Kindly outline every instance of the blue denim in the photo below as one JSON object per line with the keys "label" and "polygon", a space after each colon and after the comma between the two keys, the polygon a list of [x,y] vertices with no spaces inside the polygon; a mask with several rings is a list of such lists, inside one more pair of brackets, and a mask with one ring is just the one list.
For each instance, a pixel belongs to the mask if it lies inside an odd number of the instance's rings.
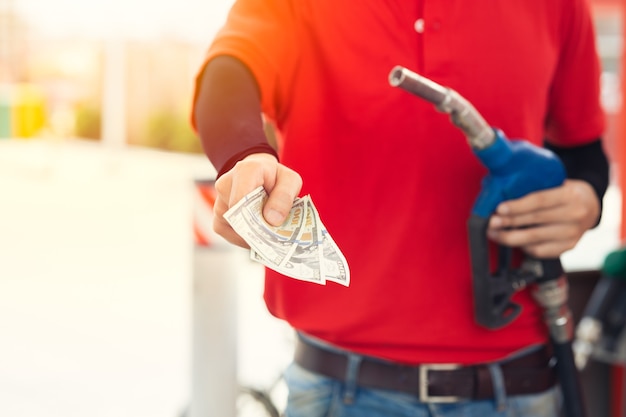
{"label": "blue denim", "polygon": [[529,395],[509,396],[504,401],[504,407],[500,408],[495,400],[467,401],[449,404],[420,402],[416,396],[396,392],[358,387],[349,395],[350,399],[346,401],[347,388],[345,383],[310,372],[293,363],[286,369],[285,378],[289,390],[287,406],[285,412],[285,417],[449,417],[558,417],[561,404],[560,390],[556,387],[542,393]]}
{"label": "blue denim", "polygon": [[493,377],[494,389],[498,398],[475,401],[463,401],[455,403],[420,403],[418,396],[398,392],[360,387],[354,384],[360,360],[360,355],[350,355],[346,381],[340,381],[311,372],[294,363],[290,364],[285,373],[285,380],[288,387],[288,397],[285,417],[558,417],[562,403],[561,393],[558,386],[541,393],[529,395],[506,396],[499,366],[494,364],[490,369]]}

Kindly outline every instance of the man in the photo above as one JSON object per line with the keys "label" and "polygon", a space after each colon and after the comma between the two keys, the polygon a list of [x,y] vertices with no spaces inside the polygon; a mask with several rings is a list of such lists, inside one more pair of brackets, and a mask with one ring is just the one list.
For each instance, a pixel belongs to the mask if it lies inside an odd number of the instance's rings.
{"label": "man", "polygon": [[[599,103],[599,66],[589,8],[584,0],[497,0],[479,3],[449,0],[378,1],[312,0],[240,0],[235,3],[225,25],[213,41],[198,80],[193,119],[208,157],[219,172],[214,229],[235,245],[247,246],[226,221],[222,214],[260,184],[270,194],[262,213],[270,224],[281,225],[297,195],[310,194],[324,222],[351,267],[351,286],[317,285],[288,278],[267,269],[265,299],[270,313],[290,323],[299,334],[296,358],[285,374],[289,389],[287,417],[346,416],[498,415],[558,416],[560,396],[550,364],[546,330],[539,307],[526,290],[515,294],[515,301],[524,307],[521,316],[503,329],[492,331],[477,325],[473,317],[471,271],[466,222],[486,171],[473,155],[461,132],[430,104],[388,85],[387,76],[399,64],[454,89],[473,104],[488,121],[509,135],[541,146],[543,141],[563,159],[570,177],[559,187],[501,203],[491,218],[487,236],[496,243],[519,248],[525,253],[540,258],[557,257],[574,246],[584,232],[598,223],[609,174],[601,140],[605,119]],[[263,129],[263,117],[276,126],[277,150],[267,142]],[[462,366],[453,371],[438,369]]]}

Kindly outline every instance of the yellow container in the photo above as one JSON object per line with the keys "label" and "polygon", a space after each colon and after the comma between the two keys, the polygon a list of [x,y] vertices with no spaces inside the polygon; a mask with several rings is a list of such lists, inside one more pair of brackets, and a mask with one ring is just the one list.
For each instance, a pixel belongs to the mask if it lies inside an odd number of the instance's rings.
{"label": "yellow container", "polygon": [[0,85],[0,138],[30,138],[38,135],[40,131],[45,125],[46,121],[45,110],[45,97],[40,88],[33,84],[21,83],[23,84],[4,84]]}
{"label": "yellow container", "polygon": [[18,84],[14,86],[11,123],[12,123],[12,131],[13,137],[20,138],[30,138],[36,136],[45,125],[45,98],[43,92],[36,86],[32,84]]}

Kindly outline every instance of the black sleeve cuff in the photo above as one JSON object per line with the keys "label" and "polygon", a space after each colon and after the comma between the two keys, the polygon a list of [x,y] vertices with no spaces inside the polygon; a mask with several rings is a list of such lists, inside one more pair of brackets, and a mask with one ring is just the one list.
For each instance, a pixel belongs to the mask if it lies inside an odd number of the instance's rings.
{"label": "black sleeve cuff", "polygon": [[244,150],[236,154],[226,161],[224,165],[219,169],[217,177],[218,178],[228,171],[233,168],[235,164],[246,157],[252,154],[259,153],[267,153],[273,155],[278,159],[278,155],[275,149],[268,144],[259,144],[259,145]]}
{"label": "black sleeve cuff", "polygon": [[603,148],[601,139],[599,139],[587,144],[568,148],[553,145],[546,142],[544,143],[545,147],[555,153],[562,161],[566,169],[568,178],[582,180],[588,182],[594,190],[600,204],[600,215],[594,227],[598,225],[601,219],[603,204],[603,198],[609,183],[609,163]]}

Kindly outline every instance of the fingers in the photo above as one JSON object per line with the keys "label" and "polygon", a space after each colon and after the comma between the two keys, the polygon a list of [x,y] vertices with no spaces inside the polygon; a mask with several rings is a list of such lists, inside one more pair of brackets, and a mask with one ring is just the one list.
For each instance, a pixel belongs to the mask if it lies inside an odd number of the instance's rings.
{"label": "fingers", "polygon": [[537,258],[546,258],[557,257],[566,251],[572,249],[578,241],[581,235],[580,229],[574,223],[553,223],[548,225],[506,230],[488,230],[488,237],[501,245],[520,248],[525,252]]}
{"label": "fingers", "polygon": [[567,180],[562,186],[548,190],[532,193],[520,199],[507,201],[500,204],[490,219],[488,230],[488,237],[503,245],[522,248],[526,252],[536,257],[558,257],[564,252],[573,248],[585,232],[596,223],[600,210],[599,202],[592,187],[586,182],[578,180]]}
{"label": "fingers", "polygon": [[503,228],[520,227],[557,222],[578,222],[585,230],[592,227],[597,220],[600,213],[600,206],[592,187],[587,182],[578,180],[567,180],[562,186],[547,190],[532,193],[520,199],[505,201],[498,206],[490,221],[490,228]]}
{"label": "fingers", "polygon": [[521,228],[556,223],[570,222],[579,224],[582,230],[586,230],[593,225],[588,219],[595,216],[589,213],[589,209],[584,206],[575,204],[568,204],[565,201],[558,205],[544,209],[537,209],[532,211],[506,215],[497,213],[491,216],[489,224],[489,229],[502,229]]}
{"label": "fingers", "polygon": [[263,210],[263,215],[266,221],[272,225],[278,226],[284,222],[292,207],[294,201],[301,189],[302,185],[302,179],[297,173],[281,165],[277,171],[275,186],[268,191],[269,196]]}
{"label": "fingers", "polygon": [[213,225],[213,230],[229,242],[235,245],[245,248],[249,248],[248,244],[236,233],[225,219],[224,214],[229,208],[224,199],[218,195],[216,199],[213,210],[214,214]]}
{"label": "fingers", "polygon": [[215,202],[213,227],[214,231],[231,243],[245,248],[249,247],[245,242],[232,228],[223,216],[227,210],[260,185],[264,187],[269,196],[262,212],[267,222],[277,227],[284,222],[293,204],[294,200],[300,192],[302,185],[302,179],[296,172],[278,163],[274,156],[267,154],[253,154],[238,162],[231,170],[220,177],[215,184],[217,197]]}
{"label": "fingers", "polygon": [[499,204],[496,210],[495,214],[504,217],[513,217],[548,209],[561,205],[564,200],[563,191],[560,187],[531,193],[521,198],[512,200],[505,201]]}

